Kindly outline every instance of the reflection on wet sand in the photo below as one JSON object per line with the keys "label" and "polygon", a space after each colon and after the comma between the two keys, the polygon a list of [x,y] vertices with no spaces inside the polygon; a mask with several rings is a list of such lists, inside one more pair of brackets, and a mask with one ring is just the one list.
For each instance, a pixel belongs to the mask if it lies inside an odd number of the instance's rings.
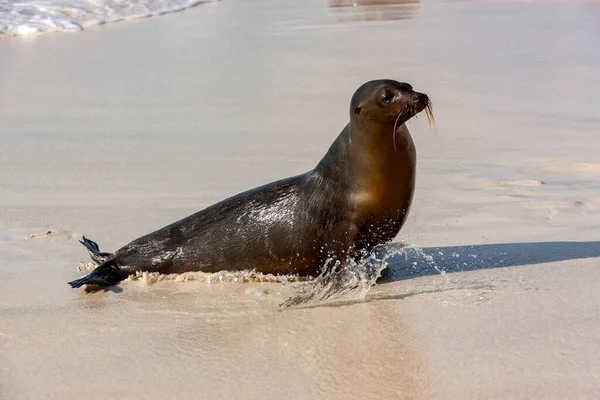
{"label": "reflection on wet sand", "polygon": [[[189,393],[201,382],[212,382],[203,386],[203,394],[208,398],[258,398],[244,395],[259,387],[269,387],[269,398],[277,398],[293,392],[298,398],[337,398],[350,399],[373,398],[424,399],[423,390],[431,383],[413,330],[407,322],[403,303],[360,303],[300,310],[282,310],[278,305],[281,300],[276,296],[258,296],[252,288],[267,289],[280,285],[275,283],[238,284],[234,283],[212,284],[191,281],[186,283],[162,282],[149,286],[134,282],[125,283],[128,287],[120,293],[98,292],[84,295],[80,318],[90,322],[84,326],[69,324],[70,329],[75,329],[80,335],[69,339],[80,347],[95,343],[104,345],[118,334],[119,345],[144,358],[153,358],[153,364],[147,364],[131,359],[136,368],[136,379],[153,379],[161,383],[170,382],[178,393]],[[82,374],[77,378],[80,385],[96,389],[99,385],[97,377],[92,374]],[[106,370],[103,379],[122,379],[117,370]],[[79,358],[75,354],[62,362],[73,363]],[[286,382],[282,385],[271,385],[274,379]],[[105,309],[92,307],[103,301]],[[158,370],[154,365],[167,365]]]}
{"label": "reflection on wet sand", "polygon": [[330,8],[339,13],[341,19],[345,20],[368,21],[402,20],[412,17],[418,9],[419,0],[329,0],[328,4]]}

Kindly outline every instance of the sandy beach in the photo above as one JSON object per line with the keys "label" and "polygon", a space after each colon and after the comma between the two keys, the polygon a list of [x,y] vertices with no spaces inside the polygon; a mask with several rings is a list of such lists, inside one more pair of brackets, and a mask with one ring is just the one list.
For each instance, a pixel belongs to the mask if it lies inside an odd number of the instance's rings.
{"label": "sandy beach", "polygon": [[[171,15],[88,28],[80,32],[0,39],[0,399],[281,399],[600,399],[600,125],[598,90],[600,86],[600,5],[596,2],[439,1],[387,2],[221,0]],[[347,122],[350,96],[363,82],[381,77],[405,81],[432,98],[437,128],[431,130],[424,116],[408,123],[418,150],[417,189],[409,219],[395,242],[410,245],[388,259],[389,267],[367,294],[288,309],[279,305],[307,283],[249,280],[243,274],[137,278],[95,294],[72,289],[66,283],[81,276],[89,257],[78,241],[83,233],[111,252],[130,241],[241,191],[312,169]]]}

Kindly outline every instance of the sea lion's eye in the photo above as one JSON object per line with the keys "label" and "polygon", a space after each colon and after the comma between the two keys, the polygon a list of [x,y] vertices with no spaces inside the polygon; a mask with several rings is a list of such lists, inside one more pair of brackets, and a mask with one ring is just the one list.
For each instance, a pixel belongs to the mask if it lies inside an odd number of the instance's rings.
{"label": "sea lion's eye", "polygon": [[387,104],[391,102],[394,97],[394,95],[388,92],[383,92],[382,95],[382,103]]}

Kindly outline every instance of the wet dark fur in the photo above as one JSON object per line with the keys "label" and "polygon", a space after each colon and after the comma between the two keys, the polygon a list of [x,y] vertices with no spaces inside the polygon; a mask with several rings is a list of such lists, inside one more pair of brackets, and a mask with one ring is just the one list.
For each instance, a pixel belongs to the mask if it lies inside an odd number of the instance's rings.
{"label": "wet dark fur", "polygon": [[350,109],[351,121],[343,130],[315,169],[304,174],[274,182],[239,194],[129,243],[113,254],[100,252],[96,243],[84,237],[83,243],[99,266],[88,275],[69,284],[74,288],[86,284],[113,285],[136,271],[154,271],[164,273],[178,273],[198,270],[207,272],[253,269],[261,273],[314,275],[320,273],[328,258],[344,263],[395,237],[404,223],[412,200],[415,182],[416,150],[404,122],[430,105],[428,96],[413,91],[410,85],[389,80],[366,82],[353,96]]}

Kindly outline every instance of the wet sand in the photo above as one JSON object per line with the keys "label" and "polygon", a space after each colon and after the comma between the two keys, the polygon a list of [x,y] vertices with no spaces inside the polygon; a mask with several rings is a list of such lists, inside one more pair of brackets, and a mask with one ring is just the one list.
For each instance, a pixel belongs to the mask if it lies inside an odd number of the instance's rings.
{"label": "wet sand", "polygon": [[[431,399],[486,398],[594,399],[599,397],[600,261],[600,165],[598,157],[598,114],[600,5],[586,2],[435,2],[347,7],[345,2],[246,2],[231,0],[203,6],[175,15],[94,28],[79,32],[0,41],[0,276],[0,399],[131,398],[210,398]],[[383,278],[365,297],[286,310],[279,306],[294,285],[274,282],[130,281],[104,292],[90,293],[72,289],[65,283],[81,275],[77,268],[88,256],[77,240],[83,232],[108,251],[240,191],[313,168],[347,121],[349,97],[363,81],[386,77],[407,81],[432,97],[438,132],[430,131],[425,117],[409,123],[419,153],[416,195],[410,218],[397,240],[415,245],[402,256],[393,257]]]}

